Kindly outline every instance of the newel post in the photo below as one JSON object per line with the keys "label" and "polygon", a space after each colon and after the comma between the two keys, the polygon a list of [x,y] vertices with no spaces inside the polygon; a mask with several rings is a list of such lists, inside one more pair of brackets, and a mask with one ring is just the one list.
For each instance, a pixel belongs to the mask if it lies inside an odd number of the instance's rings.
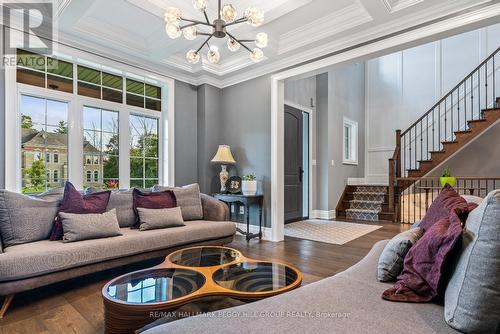
{"label": "newel post", "polygon": [[396,146],[395,151],[393,157],[389,161],[389,185],[388,190],[389,212],[396,212],[395,208],[396,204],[395,202],[396,198],[396,192],[395,194],[397,178],[401,172],[401,163],[400,159],[401,143],[401,130],[396,130]]}

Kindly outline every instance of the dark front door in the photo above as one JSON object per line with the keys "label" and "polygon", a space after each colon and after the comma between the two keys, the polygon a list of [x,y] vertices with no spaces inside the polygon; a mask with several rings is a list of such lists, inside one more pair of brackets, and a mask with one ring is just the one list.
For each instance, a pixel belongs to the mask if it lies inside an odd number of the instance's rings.
{"label": "dark front door", "polygon": [[284,147],[285,152],[284,157],[284,215],[285,223],[301,220],[303,217],[303,183],[303,137],[303,120],[302,111],[289,106],[285,104],[285,116],[284,120],[285,124],[284,135],[285,136]]}

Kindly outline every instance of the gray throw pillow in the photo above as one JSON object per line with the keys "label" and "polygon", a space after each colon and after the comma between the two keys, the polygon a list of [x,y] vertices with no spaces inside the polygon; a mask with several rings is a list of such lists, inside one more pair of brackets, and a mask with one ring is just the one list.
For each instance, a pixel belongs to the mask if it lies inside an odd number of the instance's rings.
{"label": "gray throw pillow", "polygon": [[[119,224],[121,228],[128,227],[132,227],[136,222],[136,218],[133,206],[133,199],[132,190],[120,190],[116,191],[112,191],[109,200],[106,210],[109,211],[116,208],[116,213]],[[102,191],[98,189],[90,187],[86,192],[91,193]]]}
{"label": "gray throw pillow", "polygon": [[500,190],[495,190],[490,193],[474,211],[470,212],[465,226],[461,248],[452,276],[446,288],[444,305],[445,319],[449,325],[460,332],[469,333],[499,333],[500,327],[500,214]]}
{"label": "gray throw pillow", "polygon": [[116,214],[116,209],[100,214],[77,214],[60,212],[59,216],[62,222],[63,230],[63,242],[71,242],[90,239],[94,239],[118,236],[122,234],[119,225]]}
{"label": "gray throw pillow", "polygon": [[2,238],[3,247],[5,248],[10,246],[48,239],[52,230],[54,220],[59,208],[60,199],[46,200],[40,199],[2,189],[0,191],[0,234]]}
{"label": "gray throw pillow", "polygon": [[153,209],[141,208],[137,208],[139,216],[140,221],[140,225],[139,229],[142,231],[155,229],[159,229],[172,227],[185,226],[180,207],[173,207],[175,208]]}
{"label": "gray throw pillow", "polygon": [[199,186],[196,182],[196,184],[187,185],[182,187],[167,187],[155,185],[152,190],[155,192],[170,190],[173,191],[177,201],[177,205],[181,208],[183,218],[185,221],[198,220],[203,220],[203,209],[201,201],[200,194]]}
{"label": "gray throw pillow", "polygon": [[422,237],[424,230],[420,227],[416,227],[403,232],[397,235],[389,241],[380,255],[377,270],[377,276],[378,280],[384,282],[396,280],[397,276],[403,271],[404,259],[411,247]]}
{"label": "gray throw pillow", "polygon": [[465,199],[468,203],[474,203],[478,205],[482,204],[483,198],[477,196],[471,195],[461,195],[461,197]]}

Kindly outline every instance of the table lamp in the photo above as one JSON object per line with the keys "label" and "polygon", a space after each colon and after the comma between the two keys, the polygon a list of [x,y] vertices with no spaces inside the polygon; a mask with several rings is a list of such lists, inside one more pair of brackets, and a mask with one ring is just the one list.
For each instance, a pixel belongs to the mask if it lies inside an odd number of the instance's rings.
{"label": "table lamp", "polygon": [[230,146],[226,145],[219,145],[217,153],[211,161],[213,163],[220,163],[221,165],[220,179],[221,187],[221,193],[226,193],[226,183],[228,179],[227,165],[234,164],[236,163],[230,149]]}

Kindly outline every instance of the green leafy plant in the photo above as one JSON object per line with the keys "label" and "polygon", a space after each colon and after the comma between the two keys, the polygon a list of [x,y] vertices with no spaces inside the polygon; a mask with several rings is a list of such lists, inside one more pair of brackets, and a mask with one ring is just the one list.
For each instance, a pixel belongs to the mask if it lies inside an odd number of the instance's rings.
{"label": "green leafy plant", "polygon": [[255,181],[256,179],[256,178],[255,174],[249,174],[245,175],[241,178],[245,181]]}
{"label": "green leafy plant", "polygon": [[442,175],[440,176],[443,177],[451,177],[451,171],[449,167],[446,167],[443,171]]}

